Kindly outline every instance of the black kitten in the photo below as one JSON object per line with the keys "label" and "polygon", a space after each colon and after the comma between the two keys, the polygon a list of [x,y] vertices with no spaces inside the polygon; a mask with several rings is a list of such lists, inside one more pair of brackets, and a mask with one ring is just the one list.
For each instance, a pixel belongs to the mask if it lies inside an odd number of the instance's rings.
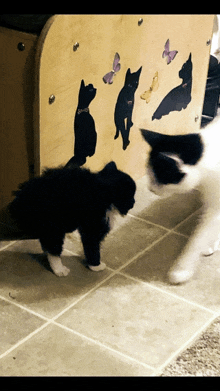
{"label": "black kitten", "polygon": [[181,84],[173,89],[167,94],[158,107],[152,116],[152,120],[156,119],[160,120],[162,116],[167,115],[172,111],[180,111],[188,106],[191,100],[192,76],[192,69],[191,52],[188,59],[184,64],[179,72],[179,77],[183,80]]}
{"label": "black kitten", "polygon": [[[114,118],[116,127],[116,133],[114,139],[118,139],[119,133],[120,131],[122,136],[123,142],[123,150],[125,150],[130,143],[129,138],[130,129],[133,125],[132,118],[132,114],[134,103],[134,95],[139,83],[139,79],[142,68],[141,66],[138,71],[133,73],[130,72],[130,68],[128,69],[126,74],[124,86],[121,90],[118,96],[115,108]],[[127,117],[127,123],[125,126],[125,120]]]}
{"label": "black kitten", "polygon": [[89,112],[89,106],[90,102],[94,99],[96,94],[96,90],[92,84],[85,86],[84,80],[82,79],[79,93],[79,97],[78,104],[75,115],[74,126],[75,142],[74,151],[74,155],[72,159],[71,158],[71,163],[75,163],[80,166],[86,162],[86,157],[90,157],[94,155],[96,146],[97,136],[94,120],[92,116]]}
{"label": "black kitten", "polygon": [[88,170],[70,164],[69,168],[65,167],[53,169],[47,169],[41,177],[36,177],[21,185],[19,190],[16,193],[16,197],[9,206],[9,210],[12,217],[23,232],[40,240],[42,248],[48,255],[48,260],[53,271],[58,276],[65,276],[70,272],[62,263],[60,257],[62,250],[64,238],[66,233],[78,229],[81,237],[87,262],[90,269],[97,271],[104,269],[105,264],[100,263],[100,243],[110,230],[109,220],[105,213],[110,212],[114,206],[120,214],[125,215],[134,205],[134,196],[136,188],[135,183],[130,176],[123,172],[118,170],[115,163],[111,162],[105,166],[103,170],[97,173],[93,173]]}

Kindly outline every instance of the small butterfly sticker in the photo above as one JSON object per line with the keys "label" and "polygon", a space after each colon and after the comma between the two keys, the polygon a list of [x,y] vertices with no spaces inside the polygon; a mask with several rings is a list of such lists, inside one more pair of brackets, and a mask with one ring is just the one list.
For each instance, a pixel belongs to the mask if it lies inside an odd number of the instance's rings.
{"label": "small butterfly sticker", "polygon": [[170,63],[175,57],[178,52],[177,50],[170,51],[169,49],[169,45],[170,45],[169,39],[167,39],[167,40],[164,47],[165,50],[163,51],[162,58],[167,57],[167,64],[171,64]]}
{"label": "small butterfly sticker", "polygon": [[118,53],[116,53],[114,59],[113,63],[113,67],[112,71],[111,71],[104,76],[103,79],[104,83],[111,84],[113,83],[113,78],[120,69],[121,68],[121,64],[119,63],[120,59],[120,57]]}
{"label": "small butterfly sticker", "polygon": [[140,97],[142,99],[146,101],[146,103],[149,103],[151,98],[151,94],[153,91],[157,91],[158,87],[159,87],[158,76],[158,72],[155,72],[151,86],[149,89],[150,90],[145,91]]}

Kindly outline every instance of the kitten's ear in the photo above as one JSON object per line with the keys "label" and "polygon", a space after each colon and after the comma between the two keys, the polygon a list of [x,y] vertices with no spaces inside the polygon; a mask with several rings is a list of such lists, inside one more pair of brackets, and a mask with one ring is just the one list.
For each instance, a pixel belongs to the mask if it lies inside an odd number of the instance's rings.
{"label": "kitten's ear", "polygon": [[117,167],[115,162],[113,161],[109,162],[104,168],[105,171],[111,172],[117,170]]}
{"label": "kitten's ear", "polygon": [[159,142],[163,140],[166,136],[162,134],[143,129],[140,129],[141,133],[145,140],[152,148]]}
{"label": "kitten's ear", "polygon": [[117,171],[117,167],[115,163],[116,162],[111,161],[110,163],[106,164],[106,166],[101,170],[99,174],[103,177],[107,178],[111,176],[111,174]]}

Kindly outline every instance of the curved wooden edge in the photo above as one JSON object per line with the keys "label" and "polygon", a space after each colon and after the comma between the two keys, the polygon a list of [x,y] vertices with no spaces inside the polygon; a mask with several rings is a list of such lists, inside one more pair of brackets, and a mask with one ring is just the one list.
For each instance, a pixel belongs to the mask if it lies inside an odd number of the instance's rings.
{"label": "curved wooden edge", "polygon": [[41,58],[44,47],[44,43],[50,29],[52,25],[57,19],[58,15],[54,15],[48,19],[45,25],[42,30],[37,43],[35,59],[35,78],[34,82],[35,86],[34,93],[33,121],[34,131],[34,174],[35,176],[40,174],[40,74]]}

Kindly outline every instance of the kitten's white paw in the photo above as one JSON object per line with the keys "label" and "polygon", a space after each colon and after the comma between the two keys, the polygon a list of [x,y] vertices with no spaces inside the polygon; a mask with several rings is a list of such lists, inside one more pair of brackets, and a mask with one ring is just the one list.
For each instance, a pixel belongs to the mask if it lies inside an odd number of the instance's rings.
{"label": "kitten's white paw", "polygon": [[192,270],[190,271],[182,269],[176,270],[171,270],[168,275],[169,280],[171,284],[178,284],[183,283],[187,281],[193,276],[194,272]]}
{"label": "kitten's white paw", "polygon": [[89,269],[95,272],[98,272],[104,270],[106,268],[106,264],[105,263],[101,263],[97,266],[88,265]]}
{"label": "kitten's white paw", "polygon": [[69,274],[70,270],[70,269],[63,265],[60,265],[59,268],[57,268],[53,270],[55,274],[59,277],[67,276]]}
{"label": "kitten's white paw", "polygon": [[60,257],[56,256],[53,255],[48,253],[47,255],[49,263],[55,275],[56,275],[59,277],[66,276],[69,274],[70,270],[70,269],[63,265]]}

